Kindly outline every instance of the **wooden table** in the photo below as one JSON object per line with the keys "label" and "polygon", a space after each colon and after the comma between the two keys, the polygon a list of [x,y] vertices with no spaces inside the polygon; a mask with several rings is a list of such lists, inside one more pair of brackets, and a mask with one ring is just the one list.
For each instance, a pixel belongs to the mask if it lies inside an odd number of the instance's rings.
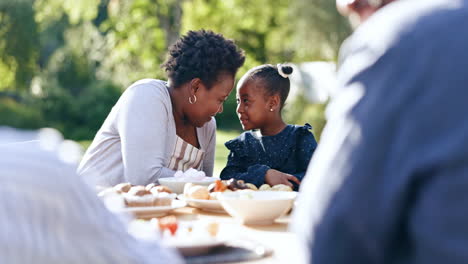
{"label": "wooden table", "polygon": [[288,225],[291,217],[288,215],[276,220],[274,224],[266,226],[247,226],[243,225],[227,214],[212,213],[189,207],[179,208],[170,213],[174,215],[181,220],[208,220],[218,222],[222,228],[228,228],[240,239],[259,243],[273,250],[273,255],[256,261],[242,262],[245,263],[299,263],[299,250],[298,243],[294,234],[288,231]]}

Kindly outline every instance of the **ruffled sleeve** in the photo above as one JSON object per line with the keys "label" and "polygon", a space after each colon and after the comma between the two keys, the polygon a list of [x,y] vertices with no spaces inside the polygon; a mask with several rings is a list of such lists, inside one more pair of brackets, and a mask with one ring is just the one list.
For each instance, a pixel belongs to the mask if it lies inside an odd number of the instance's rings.
{"label": "ruffled sleeve", "polygon": [[263,184],[266,172],[271,168],[269,166],[257,164],[253,164],[249,154],[254,151],[248,142],[248,136],[245,132],[242,135],[235,139],[229,141],[224,144],[230,151],[228,158],[227,164],[221,173],[220,178],[226,180],[233,178],[247,182],[259,186]]}
{"label": "ruffled sleeve", "polygon": [[317,142],[312,132],[311,133],[312,126],[307,123],[303,126],[298,126],[296,133],[296,146],[297,168],[297,173],[293,174],[295,176],[300,180],[302,180],[306,172],[311,159],[314,152],[317,147]]}

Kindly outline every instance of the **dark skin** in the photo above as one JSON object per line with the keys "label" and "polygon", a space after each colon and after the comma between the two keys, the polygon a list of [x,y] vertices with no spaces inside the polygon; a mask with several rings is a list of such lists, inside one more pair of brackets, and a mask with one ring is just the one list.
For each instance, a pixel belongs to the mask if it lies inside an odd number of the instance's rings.
{"label": "dark skin", "polygon": [[[176,129],[176,134],[186,142],[200,149],[197,133],[197,127],[201,127],[212,119],[218,113],[223,112],[223,104],[232,90],[234,85],[234,75],[227,73],[220,73],[215,83],[210,87],[206,86],[201,79],[195,78],[185,83],[178,87],[169,86],[169,92],[173,108],[173,113]],[[193,104],[190,103],[189,98],[191,98]]]}
{"label": "dark skin", "polygon": [[[286,125],[281,116],[281,102],[279,94],[270,95],[266,94],[264,86],[261,80],[255,80],[242,78],[239,82],[236,95],[238,104],[237,111],[242,126],[244,130],[259,129],[263,136],[271,136],[280,133],[286,126]],[[269,169],[265,175],[265,182],[271,185],[284,184],[293,187],[292,183],[290,181],[300,184],[300,181],[292,175],[273,169]]]}

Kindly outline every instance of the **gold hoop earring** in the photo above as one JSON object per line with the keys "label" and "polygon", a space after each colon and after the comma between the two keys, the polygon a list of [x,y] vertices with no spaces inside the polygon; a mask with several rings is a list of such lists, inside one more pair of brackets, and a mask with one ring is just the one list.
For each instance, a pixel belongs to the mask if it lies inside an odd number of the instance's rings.
{"label": "gold hoop earring", "polygon": [[197,99],[196,95],[194,95],[194,99],[193,102],[191,97],[190,95],[188,99],[190,104],[192,104],[196,103]]}

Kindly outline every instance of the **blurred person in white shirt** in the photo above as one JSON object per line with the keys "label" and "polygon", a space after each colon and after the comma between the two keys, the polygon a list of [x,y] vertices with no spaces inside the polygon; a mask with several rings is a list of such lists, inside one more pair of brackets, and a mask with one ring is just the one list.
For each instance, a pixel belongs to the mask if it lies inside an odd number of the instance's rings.
{"label": "blurred person in white shirt", "polygon": [[67,157],[63,156],[63,142],[59,142],[60,137],[48,138],[40,137],[41,133],[22,131],[0,126],[0,263],[142,263],[183,263],[182,259],[171,249],[162,247],[157,241],[137,240],[128,233],[125,224],[109,211],[90,188],[76,175],[75,163],[67,163]]}

